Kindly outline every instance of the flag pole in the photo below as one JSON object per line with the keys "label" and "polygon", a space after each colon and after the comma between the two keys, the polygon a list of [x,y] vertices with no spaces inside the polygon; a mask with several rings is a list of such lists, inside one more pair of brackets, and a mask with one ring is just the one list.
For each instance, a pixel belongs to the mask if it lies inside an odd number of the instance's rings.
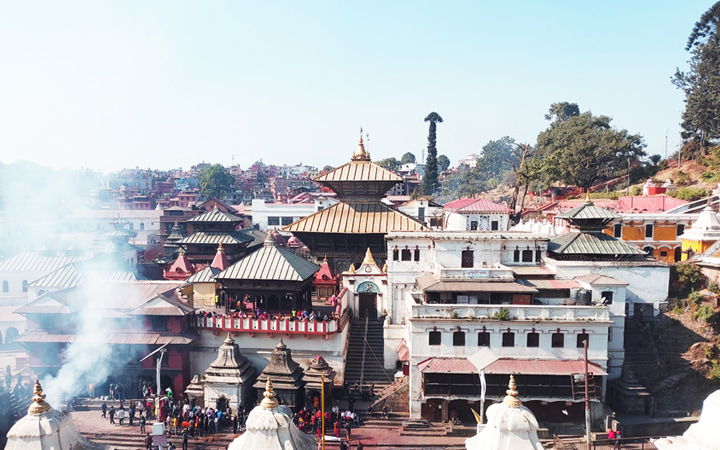
{"label": "flag pole", "polygon": [[321,435],[321,450],[325,450],[325,402],[324,383],[325,385],[324,377],[324,373],[321,373],[321,426],[322,430]]}

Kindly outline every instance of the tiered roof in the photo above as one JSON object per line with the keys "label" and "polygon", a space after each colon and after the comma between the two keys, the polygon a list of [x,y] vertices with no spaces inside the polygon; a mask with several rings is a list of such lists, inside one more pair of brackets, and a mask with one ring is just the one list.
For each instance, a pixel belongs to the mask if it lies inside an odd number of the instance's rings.
{"label": "tiered roof", "polygon": [[336,373],[323,357],[317,354],[313,359],[305,373],[304,379],[306,388],[320,390],[322,387],[322,377],[324,374],[324,379],[325,387],[331,386],[336,375]]}
{"label": "tiered roof", "polygon": [[392,231],[422,231],[427,229],[424,225],[411,217],[380,202],[340,202],[330,207],[322,210],[297,221],[283,228],[283,231],[298,232],[332,233],[353,234],[357,233],[368,234],[386,234]]}
{"label": "tiered roof", "polygon": [[304,375],[303,370],[292,358],[290,349],[288,349],[281,339],[272,352],[269,365],[265,367],[255,383],[254,387],[260,389],[264,387],[268,379],[271,378],[273,383],[278,389],[287,390],[296,390],[303,387],[304,383],[303,379]]}
{"label": "tiered roof", "polygon": [[250,382],[256,377],[257,373],[255,369],[245,357],[240,352],[232,337],[228,334],[222,345],[218,349],[218,355],[216,358],[204,372],[204,381],[207,383],[218,383],[241,384]]}
{"label": "tiered roof", "polygon": [[239,280],[260,280],[283,281],[304,281],[311,277],[318,270],[319,266],[283,248],[277,247],[271,233],[268,233],[263,248],[246,256],[216,276],[220,280],[234,279]]}
{"label": "tiered roof", "polygon": [[242,221],[242,218],[233,214],[219,210],[216,206],[210,211],[191,218],[187,220],[187,222],[194,223],[238,223]]}

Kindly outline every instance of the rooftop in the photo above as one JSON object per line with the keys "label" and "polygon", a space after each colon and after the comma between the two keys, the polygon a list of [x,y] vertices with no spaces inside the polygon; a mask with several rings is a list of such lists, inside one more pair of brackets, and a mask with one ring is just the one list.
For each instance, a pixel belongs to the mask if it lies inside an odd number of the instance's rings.
{"label": "rooftop", "polygon": [[341,202],[310,215],[283,228],[283,231],[296,232],[333,233],[354,234],[359,233],[384,234],[394,231],[419,231],[426,230],[425,226],[411,217],[388,206],[378,202]]}

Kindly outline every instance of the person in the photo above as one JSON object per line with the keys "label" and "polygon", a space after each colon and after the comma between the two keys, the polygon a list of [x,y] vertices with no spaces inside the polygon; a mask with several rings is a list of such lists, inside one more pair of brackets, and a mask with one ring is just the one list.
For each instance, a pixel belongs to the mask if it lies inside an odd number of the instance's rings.
{"label": "person", "polygon": [[346,438],[349,441],[351,438],[352,425],[350,421],[349,421],[345,424]]}
{"label": "person", "polygon": [[620,429],[618,429],[615,434],[615,440],[614,449],[620,449],[621,447],[622,434]]}
{"label": "person", "polygon": [[125,417],[126,412],[124,408],[121,405],[120,407],[117,414],[119,421],[119,425],[123,426]]}
{"label": "person", "polygon": [[340,450],[348,450],[348,444],[343,440],[340,441],[340,447],[339,445]]}
{"label": "person", "polygon": [[142,413],[140,416],[139,422],[140,420],[140,433],[145,433],[146,419],[144,415]]}
{"label": "person", "polygon": [[149,433],[148,432],[144,440],[146,450],[151,450],[153,442],[152,435]]}
{"label": "person", "polygon": [[188,431],[187,429],[183,431],[182,440],[182,449],[184,450],[188,450],[188,439],[189,441],[188,435]]}
{"label": "person", "polygon": [[612,428],[608,430],[607,434],[608,440],[610,440],[613,444],[616,438],[616,434],[615,432]]}
{"label": "person", "polygon": [[109,412],[108,411],[109,420],[111,424],[115,424],[115,420],[114,419],[115,415],[115,411],[114,406],[111,405]]}
{"label": "person", "polygon": [[358,443],[356,447],[356,450],[363,450],[364,448],[364,447],[361,441],[358,441]]}
{"label": "person", "polygon": [[101,408],[102,418],[105,419],[107,418],[107,405],[104,401],[101,405]]}
{"label": "person", "polygon": [[132,426],[134,422],[136,410],[135,408],[135,404],[131,402],[128,413],[129,425]]}
{"label": "person", "polygon": [[388,414],[388,410],[387,405],[383,404],[382,411],[382,418],[384,419],[388,419],[389,415]]}

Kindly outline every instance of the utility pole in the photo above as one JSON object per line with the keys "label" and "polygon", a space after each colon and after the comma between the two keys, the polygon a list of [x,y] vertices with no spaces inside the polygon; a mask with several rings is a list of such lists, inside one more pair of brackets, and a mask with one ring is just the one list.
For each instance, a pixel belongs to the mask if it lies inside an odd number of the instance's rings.
{"label": "utility pole", "polygon": [[324,371],[321,375],[321,425],[322,429],[321,438],[321,450],[325,450],[325,386]]}
{"label": "utility pole", "polygon": [[630,186],[631,188],[631,159],[632,158],[628,157],[628,161],[627,180],[627,195],[629,196],[631,191]]}
{"label": "utility pole", "polygon": [[588,340],[587,338],[583,341],[584,353],[584,373],[585,395],[585,416],[586,438],[586,442],[589,450],[591,447],[591,412],[590,408],[589,387],[589,374],[588,351]]}

